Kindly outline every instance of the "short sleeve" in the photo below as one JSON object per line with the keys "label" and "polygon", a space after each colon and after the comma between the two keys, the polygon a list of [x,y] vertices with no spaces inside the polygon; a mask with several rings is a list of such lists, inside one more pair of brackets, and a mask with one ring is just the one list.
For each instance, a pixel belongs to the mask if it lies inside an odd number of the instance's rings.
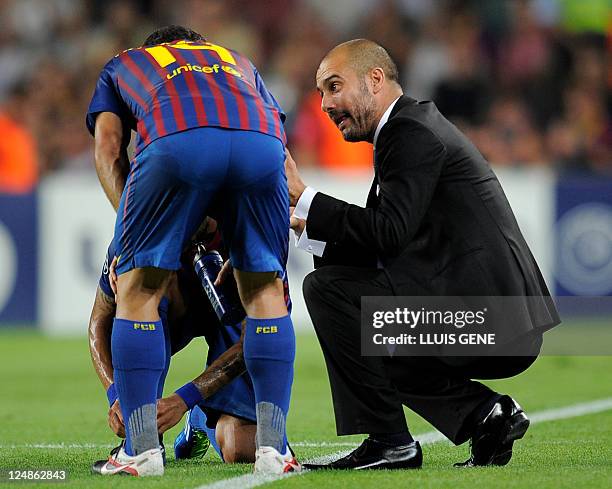
{"label": "short sleeve", "polygon": [[101,73],[97,82],[93,96],[89,105],[86,117],[86,124],[90,133],[95,137],[95,123],[97,115],[102,112],[110,112],[114,113],[120,117],[127,127],[130,126],[129,122],[131,118],[129,109],[121,97],[116,86],[113,76],[116,57],[106,64]]}
{"label": "short sleeve", "polygon": [[106,256],[99,281],[99,287],[107,296],[114,297],[114,294],[110,285],[109,270],[110,265],[114,257],[115,252],[114,241],[112,241],[107,250]]}
{"label": "short sleeve", "polygon": [[268,91],[262,78],[255,67],[253,66],[254,73],[255,77],[256,88],[258,92],[266,104],[273,106],[279,113],[282,122],[284,123],[286,119],[286,115],[285,113],[272,94]]}

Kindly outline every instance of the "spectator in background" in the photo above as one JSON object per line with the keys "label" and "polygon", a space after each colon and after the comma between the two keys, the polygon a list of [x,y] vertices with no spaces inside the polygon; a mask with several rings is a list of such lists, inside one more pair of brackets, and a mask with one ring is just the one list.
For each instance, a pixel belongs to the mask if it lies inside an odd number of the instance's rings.
{"label": "spectator in background", "polygon": [[478,134],[476,142],[477,146],[486,158],[490,159],[497,164],[509,165],[541,165],[547,162],[543,149],[542,141],[535,127],[525,104],[517,97],[509,95],[499,99],[494,102],[488,114],[483,128]]}
{"label": "spectator in background", "polygon": [[399,60],[398,65],[398,70],[401,77],[405,69],[404,62],[408,58],[412,45],[411,34],[413,29],[409,18],[405,16],[400,8],[397,0],[379,0],[377,7],[372,13],[364,18],[363,24],[357,31],[360,37],[374,39],[386,49],[393,58]]}
{"label": "spectator in background", "polygon": [[234,2],[226,0],[184,0],[177,5],[176,2],[159,2],[160,10],[160,18],[173,19],[172,22],[167,21],[164,23],[175,23],[181,25],[189,25],[196,31],[205,33],[206,38],[215,43],[232,48],[249,58],[258,68],[261,63],[261,55],[260,36],[256,27],[247,22],[243,15],[239,14],[242,7],[239,2]]}
{"label": "spectator in background", "polygon": [[518,0],[512,4],[513,14],[511,28],[506,37],[502,40],[499,52],[499,79],[505,87],[520,87],[538,77],[547,69],[550,63],[551,50],[549,38],[546,31],[538,24],[530,2],[523,0]]}
{"label": "spectator in background", "polygon": [[24,82],[16,85],[9,91],[8,96],[0,110],[0,193],[27,193],[33,190],[38,180],[38,171],[36,143],[30,132],[24,124],[22,108],[27,94],[27,86]]}
{"label": "spectator in background", "polygon": [[449,71],[446,77],[439,82],[434,91],[434,100],[439,109],[448,118],[452,120],[458,119],[467,121],[471,124],[481,123],[489,102],[488,98],[489,86],[487,82],[486,63],[483,63],[483,56],[479,45],[480,27],[474,15],[467,11],[453,17],[448,27],[447,40],[448,38]]}
{"label": "spectator in background", "polygon": [[574,42],[573,49],[574,67],[570,75],[571,84],[563,91],[562,99],[563,111],[548,127],[546,135],[549,158],[559,169],[575,171],[596,171],[600,173],[608,173],[612,171],[612,123],[610,105],[610,91],[606,81],[607,72],[605,46],[603,40],[590,36]]}

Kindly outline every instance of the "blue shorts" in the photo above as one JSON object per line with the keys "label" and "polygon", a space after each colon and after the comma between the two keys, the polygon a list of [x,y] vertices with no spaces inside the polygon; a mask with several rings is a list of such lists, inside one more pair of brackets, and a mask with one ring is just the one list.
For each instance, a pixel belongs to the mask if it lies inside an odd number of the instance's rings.
{"label": "blue shorts", "polygon": [[134,268],[153,267],[171,270],[179,270],[181,252],[206,215],[211,202],[215,197],[220,203],[220,225],[232,264],[236,269],[253,272],[281,272],[285,266],[288,250],[289,222],[289,202],[287,184],[284,168],[284,146],[278,139],[258,132],[206,127],[202,127],[169,135],[155,140],[134,158],[118,210],[115,228],[115,240],[119,260],[116,270],[119,275]]}

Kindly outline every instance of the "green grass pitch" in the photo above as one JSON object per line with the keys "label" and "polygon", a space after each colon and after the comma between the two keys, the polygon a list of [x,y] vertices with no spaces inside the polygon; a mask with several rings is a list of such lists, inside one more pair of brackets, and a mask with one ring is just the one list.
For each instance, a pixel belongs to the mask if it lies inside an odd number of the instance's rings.
{"label": "green grass pitch", "polygon": [[[90,474],[90,463],[105,456],[116,440],[106,425],[106,397],[93,371],[85,339],[49,339],[35,332],[0,331],[0,473],[19,468],[50,468],[68,470],[68,481],[57,485],[37,484],[42,487],[99,488],[113,487],[192,488],[249,473],[250,465],[223,465],[212,449],[203,460],[176,462],[171,453],[164,477],[147,479],[115,478],[111,480]],[[480,487],[595,488],[612,487],[612,410],[578,417],[534,424],[523,440],[515,445],[515,456],[505,468],[453,469],[452,463],[467,458],[469,446],[454,447],[444,441],[424,446],[424,468],[418,471],[351,473],[310,473],[274,482],[274,487],[303,487],[450,488],[455,489]],[[527,373],[512,379],[490,383],[495,389],[512,394],[529,413],[612,397],[612,357],[541,357]],[[289,435],[301,460],[340,451],[344,447],[334,444],[360,442],[360,437],[336,437],[328,382],[321,353],[313,335],[298,335],[298,352],[291,410],[288,425]],[[165,389],[170,392],[198,373],[205,356],[205,343],[199,338],[174,359]],[[414,435],[430,431],[432,427],[408,411],[409,424]],[[0,487],[32,487],[36,484],[3,481]],[[170,453],[174,436],[180,428],[176,427],[164,437]]]}

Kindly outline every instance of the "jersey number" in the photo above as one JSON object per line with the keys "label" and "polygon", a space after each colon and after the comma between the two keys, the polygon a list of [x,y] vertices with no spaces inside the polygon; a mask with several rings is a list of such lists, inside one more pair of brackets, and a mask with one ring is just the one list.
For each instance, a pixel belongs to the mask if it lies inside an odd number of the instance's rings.
{"label": "jersey number", "polygon": [[190,50],[206,50],[215,51],[222,61],[235,66],[237,64],[235,59],[229,50],[221,46],[212,44],[200,45],[194,45],[184,41],[180,41],[176,43],[168,46],[160,45],[144,49],[152,56],[159,65],[163,68],[175,62],[176,58],[172,54],[168,48],[169,47],[177,49]]}

